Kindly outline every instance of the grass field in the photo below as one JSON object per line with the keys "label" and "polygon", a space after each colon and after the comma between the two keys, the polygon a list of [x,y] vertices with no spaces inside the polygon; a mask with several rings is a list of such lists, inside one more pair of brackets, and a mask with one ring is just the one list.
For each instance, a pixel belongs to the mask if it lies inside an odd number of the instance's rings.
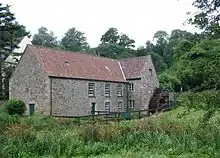
{"label": "grass field", "polygon": [[220,157],[220,129],[220,120],[218,112],[204,128],[200,124],[200,119],[204,111],[191,111],[189,115],[182,115],[185,110],[183,107],[178,107],[177,109],[167,112],[145,119],[104,125],[100,125],[68,126],[58,119],[37,115],[29,117],[11,116],[5,113],[1,106],[0,113],[0,157],[5,158],[30,158],[28,157],[55,158],[57,157],[66,158],[70,157],[113,158],[127,157],[132,158],[134,157],[143,158],[149,157],[154,158],[162,158],[169,157],[173,158],[208,157]]}

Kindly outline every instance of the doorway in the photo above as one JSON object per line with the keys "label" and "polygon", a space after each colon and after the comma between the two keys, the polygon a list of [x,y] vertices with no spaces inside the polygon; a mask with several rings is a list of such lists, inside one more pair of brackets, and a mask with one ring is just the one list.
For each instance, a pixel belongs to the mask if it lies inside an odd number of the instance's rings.
{"label": "doorway", "polygon": [[35,104],[29,104],[29,114],[32,115],[34,114],[35,110]]}
{"label": "doorway", "polygon": [[92,103],[91,104],[91,111],[92,115],[95,115],[96,113],[96,103],[94,102]]}

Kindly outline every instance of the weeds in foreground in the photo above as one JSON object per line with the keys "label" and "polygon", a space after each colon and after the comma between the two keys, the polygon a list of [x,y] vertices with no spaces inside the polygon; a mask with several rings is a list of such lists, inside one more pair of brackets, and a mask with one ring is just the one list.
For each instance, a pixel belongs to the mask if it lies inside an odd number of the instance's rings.
{"label": "weeds in foreground", "polygon": [[0,156],[5,158],[22,157],[71,157],[82,156],[86,157],[106,154],[110,155],[121,154],[126,151],[143,155],[151,153],[158,155],[163,155],[169,157],[176,157],[181,155],[184,157],[215,157],[218,152],[220,147],[219,118],[213,119],[203,128],[195,122],[186,121],[186,116],[182,117],[181,120],[177,119],[177,115],[170,120],[168,116],[174,112],[172,111],[167,114],[163,114],[156,117],[143,120],[136,120],[128,122],[123,122],[118,124],[98,125],[76,126],[60,125],[58,120],[51,117],[47,117],[38,115],[29,117],[11,116],[0,112],[1,133],[0,138]]}

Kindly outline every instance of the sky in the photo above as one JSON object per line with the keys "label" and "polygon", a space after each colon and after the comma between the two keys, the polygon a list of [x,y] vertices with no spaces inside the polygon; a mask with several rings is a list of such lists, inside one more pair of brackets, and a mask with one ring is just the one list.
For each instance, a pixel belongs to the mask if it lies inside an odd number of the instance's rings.
{"label": "sky", "polygon": [[37,33],[39,27],[44,26],[48,28],[48,30],[53,31],[58,38],[61,39],[69,28],[74,27],[78,30],[84,32],[88,42],[92,48],[96,46],[100,43],[101,36],[111,27],[117,28],[120,33],[124,33],[136,41],[135,47],[144,46],[147,40],[152,40],[155,33],[159,30],[164,30],[169,33],[174,29],[181,29],[193,32],[197,30],[192,26],[183,24],[187,18],[186,12],[195,10],[192,5],[193,0],[61,0],[1,0],[3,4],[7,4],[12,5],[11,10],[15,15],[16,19],[20,24],[25,25],[32,35]]}

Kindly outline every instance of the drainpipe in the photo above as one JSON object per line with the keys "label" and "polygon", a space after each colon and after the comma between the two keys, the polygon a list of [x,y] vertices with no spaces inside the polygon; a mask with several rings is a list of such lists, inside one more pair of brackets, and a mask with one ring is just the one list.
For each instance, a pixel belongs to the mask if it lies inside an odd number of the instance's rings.
{"label": "drainpipe", "polygon": [[49,80],[50,78],[50,115],[52,115],[52,78],[50,76]]}

